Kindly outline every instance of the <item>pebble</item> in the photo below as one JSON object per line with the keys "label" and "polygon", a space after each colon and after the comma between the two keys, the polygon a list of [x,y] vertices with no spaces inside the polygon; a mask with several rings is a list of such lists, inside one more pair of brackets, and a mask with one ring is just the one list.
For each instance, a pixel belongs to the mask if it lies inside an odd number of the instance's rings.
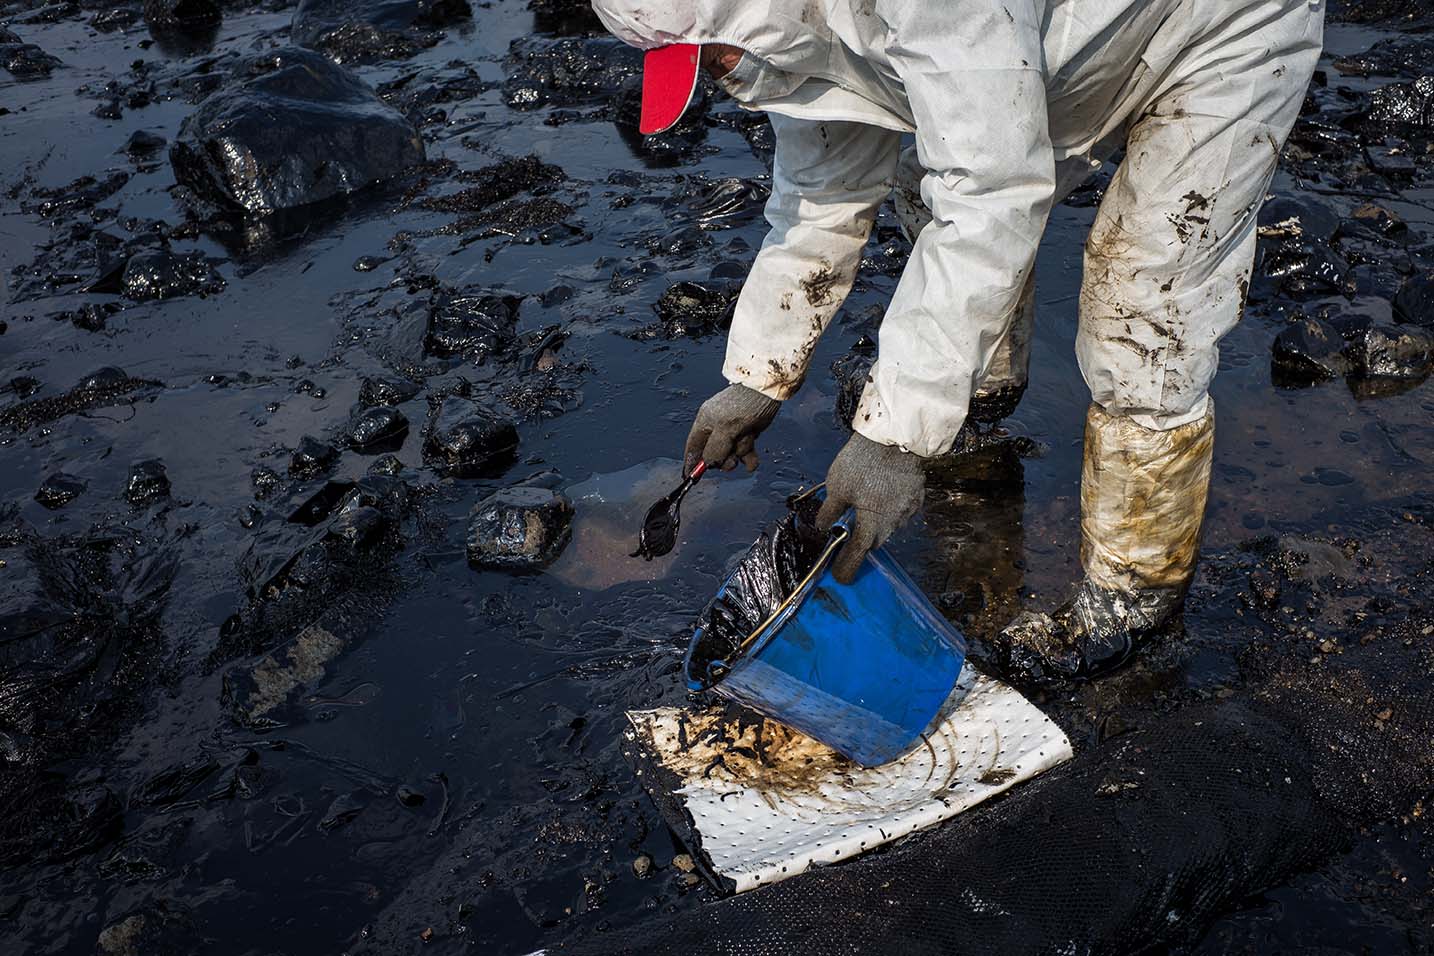
{"label": "pebble", "polygon": [[282,481],[280,475],[272,469],[262,465],[255,467],[251,473],[251,483],[254,489],[254,498],[261,500],[265,499],[276,490]]}
{"label": "pebble", "polygon": [[292,454],[288,471],[295,478],[307,478],[315,476],[331,467],[338,460],[339,452],[335,447],[310,436],[305,436]]}
{"label": "pebble", "polygon": [[370,407],[382,405],[397,405],[408,401],[417,396],[420,390],[419,385],[407,379],[391,378],[364,378],[360,386],[359,397],[360,404]]}
{"label": "pebble", "polygon": [[388,476],[395,476],[401,473],[404,468],[402,461],[395,455],[387,454],[379,457],[371,463],[368,469],[368,474]]}
{"label": "pebble", "polygon": [[169,495],[171,488],[164,466],[161,461],[154,459],[137,462],[132,467],[126,484],[125,497],[132,505],[142,505]]}
{"label": "pebble", "polygon": [[60,471],[46,478],[35,494],[35,500],[48,509],[55,510],[63,507],[80,495],[88,486],[81,480]]}
{"label": "pebble", "polygon": [[346,434],[349,444],[358,451],[381,450],[393,450],[401,445],[409,430],[409,420],[397,409],[384,404],[359,411],[350,421]]}

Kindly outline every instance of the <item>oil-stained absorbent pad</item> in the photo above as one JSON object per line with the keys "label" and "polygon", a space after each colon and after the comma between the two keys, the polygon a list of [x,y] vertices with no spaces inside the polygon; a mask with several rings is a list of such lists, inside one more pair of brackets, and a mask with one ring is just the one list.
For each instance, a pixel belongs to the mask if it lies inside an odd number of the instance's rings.
{"label": "oil-stained absorbent pad", "polygon": [[948,819],[1071,757],[1069,739],[1048,717],[1010,686],[978,674],[965,667],[942,718],[915,748],[896,761],[876,768],[862,768],[813,740],[767,720],[736,721],[719,709],[706,714],[672,707],[629,712],[624,751],[670,825],[727,890],[738,893],[795,876],[810,867],[845,860],[871,848]]}

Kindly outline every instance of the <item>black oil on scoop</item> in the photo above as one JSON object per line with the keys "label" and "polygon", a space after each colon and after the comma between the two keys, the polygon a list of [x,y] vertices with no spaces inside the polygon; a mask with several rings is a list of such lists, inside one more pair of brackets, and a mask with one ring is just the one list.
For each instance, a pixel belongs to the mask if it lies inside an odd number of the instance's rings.
{"label": "black oil on scoop", "polygon": [[692,471],[674,491],[658,501],[649,509],[640,531],[638,549],[630,557],[640,556],[648,560],[668,554],[674,548],[680,521],[679,510],[681,501],[707,470],[706,461],[699,461]]}

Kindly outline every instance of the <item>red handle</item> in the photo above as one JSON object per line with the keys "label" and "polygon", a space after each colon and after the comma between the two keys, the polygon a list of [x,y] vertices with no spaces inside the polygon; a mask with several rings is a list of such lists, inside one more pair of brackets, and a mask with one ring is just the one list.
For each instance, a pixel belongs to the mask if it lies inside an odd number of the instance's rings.
{"label": "red handle", "polygon": [[707,469],[707,464],[704,460],[700,460],[689,475],[689,480],[695,481],[701,478]]}

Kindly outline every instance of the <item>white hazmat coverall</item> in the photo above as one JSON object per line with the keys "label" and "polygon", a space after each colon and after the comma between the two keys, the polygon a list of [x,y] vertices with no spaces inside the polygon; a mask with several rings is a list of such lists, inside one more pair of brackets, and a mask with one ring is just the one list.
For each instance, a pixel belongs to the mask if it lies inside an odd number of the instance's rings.
{"label": "white hazmat coverall", "polygon": [[[817,340],[849,292],[876,211],[897,186],[896,209],[920,230],[880,328],[878,355],[852,425],[861,436],[929,458],[950,451],[977,388],[1024,384],[1034,258],[1052,205],[1123,148],[1124,153],[1087,240],[1079,308],[1078,361],[1092,395],[1082,482],[1082,555],[1087,585],[1104,596],[1074,614],[1158,624],[1184,593],[1193,570],[1209,475],[1213,420],[1208,389],[1218,364],[1218,343],[1240,318],[1252,268],[1257,215],[1322,47],[1323,0],[595,0],[594,9],[617,37],[644,49],[678,42],[730,44],[747,54],[720,83],[746,107],[767,111],[777,135],[768,233],[738,300],[723,370],[726,377],[781,401],[800,387]],[[1111,623],[1093,619],[1060,622],[1076,632]],[[915,134],[915,155],[901,158],[901,136]],[[1037,656],[1060,656],[1061,648],[1047,643]]]}

